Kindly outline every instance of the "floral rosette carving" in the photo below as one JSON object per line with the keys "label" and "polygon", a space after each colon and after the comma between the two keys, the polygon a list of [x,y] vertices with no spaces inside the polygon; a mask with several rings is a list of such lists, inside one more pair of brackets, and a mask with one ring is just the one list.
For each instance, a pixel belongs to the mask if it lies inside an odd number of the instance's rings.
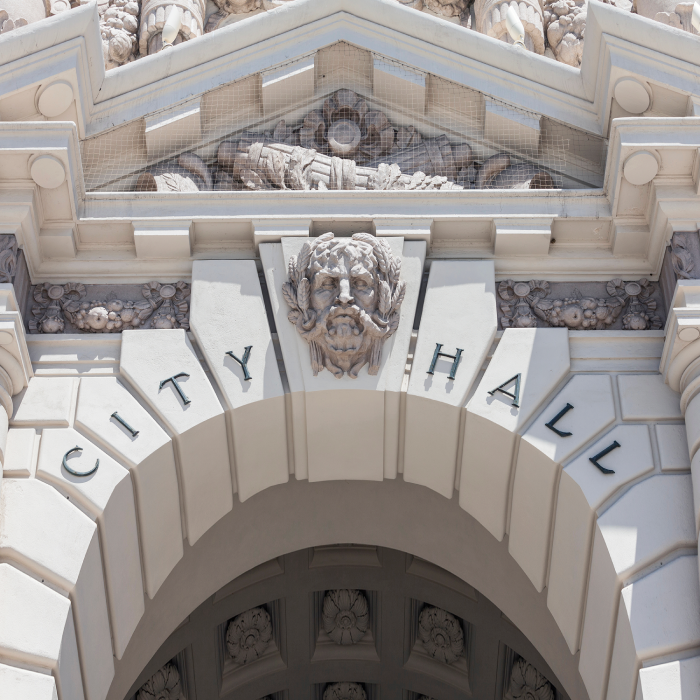
{"label": "floral rosette carving", "polygon": [[335,239],[333,232],[305,242],[298,256],[291,256],[288,267],[289,281],[283,285],[282,293],[291,309],[288,319],[310,346],[312,371],[315,376],[325,368],[338,379],[347,373],[350,378],[356,378],[363,365],[369,364],[368,373],[375,376],[379,370],[382,346],[398,327],[401,307],[405,294],[405,282],[400,279],[401,259],[394,255],[387,241],[367,233],[358,233],[349,238]]}
{"label": "floral rosette carving", "polygon": [[514,664],[512,668],[508,700],[555,700],[555,694],[554,689],[550,682],[533,666],[522,658],[519,658]]}
{"label": "floral rosette carving", "polygon": [[623,330],[659,330],[662,326],[662,322],[659,316],[653,313],[657,308],[657,302],[650,298],[654,289],[653,284],[644,278],[634,282],[624,282],[618,278],[608,282],[607,287],[608,293],[617,296],[623,303],[627,302],[627,313],[622,317]]}
{"label": "floral rosette carving", "polygon": [[257,607],[246,611],[233,619],[228,626],[226,636],[227,649],[234,662],[242,665],[260,658],[267,648],[272,638],[272,625],[270,616],[265,609]]}
{"label": "floral rosette carving", "polygon": [[418,636],[425,650],[431,657],[448,664],[452,664],[462,656],[464,649],[464,638],[461,624],[454,615],[442,609],[431,606],[425,606],[419,617]]}
{"label": "floral rosette carving", "polygon": [[181,684],[180,675],[175,665],[171,663],[167,663],[152,676],[139,690],[135,700],[180,700],[181,696]]}
{"label": "floral rosette carving", "polygon": [[364,594],[357,590],[349,589],[337,589],[326,592],[323,603],[322,617],[324,630],[335,643],[341,645],[353,645],[363,638],[369,626],[369,608],[367,600]]}
{"label": "floral rosette carving", "polygon": [[326,688],[323,695],[323,700],[367,700],[366,692],[361,684],[352,682],[341,682],[329,684]]}

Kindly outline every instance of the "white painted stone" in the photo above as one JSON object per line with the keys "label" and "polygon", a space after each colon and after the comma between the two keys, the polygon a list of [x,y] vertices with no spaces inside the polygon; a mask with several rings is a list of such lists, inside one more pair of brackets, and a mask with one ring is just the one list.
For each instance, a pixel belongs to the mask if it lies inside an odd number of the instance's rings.
{"label": "white painted stone", "polygon": [[693,458],[700,448],[700,396],[696,395],[689,402],[685,410],[686,442],[690,457]]}
{"label": "white painted stone", "polygon": [[[53,485],[98,523],[107,589],[115,656],[120,659],[144,610],[143,589],[133,488],[129,473],[106,454],[73,429],[45,429],[42,434],[37,467],[37,477]],[[69,456],[69,462],[73,469],[86,470],[93,467],[96,460],[100,460],[99,468],[88,477],[76,477],[62,468],[62,459],[66,452],[76,446],[82,447],[83,451]]]}
{"label": "white painted stone", "polygon": [[[493,261],[435,261],[431,266],[419,331],[406,398],[405,446],[404,451],[404,480],[427,486],[450,499],[454,491],[460,428],[463,421],[463,408],[470,390],[493,342],[497,327]],[[442,345],[441,352],[455,356],[457,348],[463,349],[454,380],[448,379],[454,359],[439,357],[432,375],[428,374],[438,342]]]}
{"label": "white painted stone", "polygon": [[497,257],[516,256],[542,256],[548,254],[552,232],[553,218],[535,218],[524,221],[508,219],[494,219],[495,236],[494,241],[494,253]]}
{"label": "white painted stone", "polygon": [[700,452],[697,452],[693,458],[691,464],[691,469],[693,488],[693,497],[695,512],[696,532],[700,532]]}
{"label": "white painted stone", "polygon": [[650,565],[675,549],[696,546],[690,475],[662,475],[652,477],[636,485],[609,508],[598,520],[595,530],[581,647],[579,667],[591,700],[602,700],[605,695],[618,601],[624,581],[636,572]]}
{"label": "white painted stone", "polygon": [[679,419],[683,418],[680,408],[680,395],[664,383],[663,375],[657,374],[630,375],[618,375],[618,383],[623,420],[652,420]]}
{"label": "white painted stone", "polygon": [[700,584],[698,578],[698,556],[682,556],[623,589],[619,606],[607,700],[632,700],[635,693],[640,666],[644,661],[700,646]]}
{"label": "white painted stone", "polygon": [[[595,443],[563,470],[559,486],[549,573],[547,604],[573,654],[578,650],[592,539],[593,527],[597,509],[622,485],[652,470],[654,466],[648,426],[618,426]],[[616,440],[622,445],[599,461],[603,467],[614,470],[615,474],[604,474],[588,460]]]}
{"label": "white painted stone", "polygon": [[671,425],[657,424],[655,428],[662,471],[682,471],[690,469],[690,459],[688,448],[686,429],[684,425]]}
{"label": "white painted stone", "polygon": [[3,463],[3,477],[8,478],[25,478],[33,475],[35,469],[36,449],[38,445],[39,437],[34,429],[29,428],[25,429],[13,428],[8,431]]}
{"label": "white painted stone", "polygon": [[623,109],[631,114],[641,114],[649,108],[651,100],[649,93],[643,84],[631,77],[626,77],[621,79],[615,84],[614,91],[614,96],[618,103]]}
{"label": "white painted stone", "polygon": [[[180,330],[141,330],[123,335],[120,365],[123,376],[130,382],[156,414],[160,416],[174,435],[185,516],[185,525],[188,541],[192,545],[216,522],[233,507],[232,474],[224,412],[184,331]],[[170,381],[160,390],[160,382],[181,372],[191,375],[177,380],[191,403],[185,405]]]}
{"label": "white painted stone", "polygon": [[395,62],[388,62],[373,54],[373,95],[377,98],[391,104],[398,104],[416,115],[425,113],[426,95],[426,74]]}
{"label": "white painted stone", "polygon": [[277,113],[283,109],[297,104],[301,101],[312,99],[314,94],[314,56],[312,55],[271,70],[262,73],[261,87],[263,110],[265,115]]}
{"label": "white painted stone", "polygon": [[74,97],[72,85],[67,81],[59,80],[42,87],[37,94],[37,105],[40,112],[46,117],[51,118],[56,117],[64,113],[72,103]]}
{"label": "white painted stone", "polygon": [[72,606],[87,700],[102,700],[106,697],[114,672],[110,627],[97,526],[67,499],[50,486],[35,479],[4,480],[0,500],[0,510],[3,514],[0,524],[0,557],[12,560],[58,590],[64,591],[70,598]]}
{"label": "white painted stone", "polygon": [[7,563],[0,563],[0,621],[0,655],[7,662],[48,669],[54,676],[60,700],[85,700],[81,676],[74,623],[69,599],[50,589]]}
{"label": "white painted stone", "polygon": [[311,219],[255,219],[252,221],[253,231],[253,240],[257,252],[261,243],[273,243],[281,241],[285,236],[308,237],[310,228],[312,223]]}
{"label": "white painted stone", "polygon": [[15,410],[10,423],[14,427],[68,427],[71,422],[78,386],[78,379],[69,377],[32,377],[29,382],[28,388],[15,399]]}
{"label": "white painted stone", "polygon": [[148,116],[145,120],[145,145],[150,158],[161,158],[181,149],[185,149],[197,143],[201,138],[202,125],[201,120],[201,99],[194,99]]}
{"label": "white painted stone", "polygon": [[700,697],[700,656],[655,665],[640,669],[635,700],[691,700]]}
{"label": "white painted stone", "polygon": [[631,184],[637,186],[646,184],[652,180],[657,174],[659,170],[659,164],[657,158],[651,153],[647,151],[639,151],[628,157],[624,164],[623,169],[625,179]]}
{"label": "white painted stone", "polygon": [[66,178],[66,173],[64,164],[56,157],[49,155],[41,155],[32,162],[30,169],[31,176],[35,183],[40,187],[48,189],[54,189],[63,184]]}
{"label": "white painted stone", "polygon": [[[154,419],[115,377],[81,378],[75,421],[76,428],[88,435],[91,440],[128,467],[134,484],[146,592],[151,599],[183,554],[183,539],[177,471],[172,441]],[[116,412],[139,433],[135,438],[111,415]]]}
{"label": "white painted stone", "polygon": [[[550,537],[557,487],[562,464],[586,443],[615,421],[615,411],[611,377],[604,375],[575,375],[551,402],[525,434],[519,444],[514,481],[509,530],[509,551],[540,592],[545,586],[550,543]],[[566,437],[561,437],[545,426],[568,404],[574,406],[554,425],[559,431],[573,433]]]}
{"label": "white painted stone", "polygon": [[192,223],[188,221],[161,223],[135,221],[134,226],[134,242],[137,259],[189,259],[191,255],[190,230]]}
{"label": "white painted stone", "polygon": [[[512,465],[519,430],[540,407],[543,400],[562,380],[569,371],[568,333],[566,329],[539,328],[535,329],[506,329],[492,359],[474,395],[468,403],[460,486],[459,503],[500,541],[505,534]],[[519,373],[521,375],[519,408],[514,407],[510,398],[499,392],[492,396],[488,393]],[[513,390],[514,383],[505,389]]]}
{"label": "white painted stone", "polygon": [[[255,261],[194,261],[192,291],[191,328],[224,397],[233,437],[237,488],[240,500],[244,501],[265,488],[289,481],[287,446],[285,398],[266,314]],[[251,379],[245,381],[243,367],[226,353],[230,351],[240,359],[244,358],[245,346],[252,346],[247,366]]]}
{"label": "white painted stone", "polygon": [[53,676],[5,665],[0,663],[0,697],[20,700],[59,700],[55,681]]}

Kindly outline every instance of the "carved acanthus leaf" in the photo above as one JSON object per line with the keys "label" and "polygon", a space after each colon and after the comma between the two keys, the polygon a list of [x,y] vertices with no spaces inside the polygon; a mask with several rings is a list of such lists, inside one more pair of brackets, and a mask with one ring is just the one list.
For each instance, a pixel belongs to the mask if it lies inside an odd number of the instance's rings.
{"label": "carved acanthus leaf", "polygon": [[440,608],[426,605],[421,612],[418,623],[418,636],[425,650],[431,657],[448,664],[452,664],[462,656],[464,651],[464,637],[461,623],[454,615]]}
{"label": "carved acanthus leaf", "polygon": [[226,636],[226,644],[228,652],[235,663],[246,664],[260,658],[269,645],[272,638],[272,623],[269,613],[263,608],[257,607],[248,610],[234,618],[228,625]]}
{"label": "carved acanthus leaf", "polygon": [[507,700],[555,700],[555,693],[552,685],[534,666],[523,659],[519,658],[514,662],[511,673],[509,692],[507,696]]}
{"label": "carved acanthus leaf", "polygon": [[361,591],[349,589],[328,590],[324,598],[322,615],[324,630],[335,643],[341,645],[350,645],[359,642],[367,631],[369,626],[369,608],[366,597]]}
{"label": "carved acanthus leaf", "polygon": [[140,688],[136,696],[136,700],[180,700],[181,696],[181,684],[180,675],[175,665],[171,663],[168,663],[160,669]]}

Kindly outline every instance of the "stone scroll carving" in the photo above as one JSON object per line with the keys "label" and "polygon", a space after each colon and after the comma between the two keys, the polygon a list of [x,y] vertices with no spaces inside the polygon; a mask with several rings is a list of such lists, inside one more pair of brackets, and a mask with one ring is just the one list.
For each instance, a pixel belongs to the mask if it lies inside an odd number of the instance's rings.
{"label": "stone scroll carving", "polygon": [[464,637],[461,623],[454,615],[440,608],[429,606],[425,606],[420,614],[418,622],[418,636],[426,652],[432,657],[439,661],[449,664],[456,662],[464,653]]}
{"label": "stone scroll carving", "polygon": [[[52,334],[63,333],[68,322],[74,332],[103,333],[117,333],[125,330],[148,327],[154,329],[189,329],[189,304],[190,286],[181,280],[175,284],[148,283],[141,288],[142,301],[124,301],[111,294],[109,299],[84,301],[87,294],[86,286],[77,282],[60,285],[48,283],[34,287],[33,296],[35,303],[29,325],[30,332]],[[0,252],[0,266],[3,257]]]}
{"label": "stone scroll carving", "polygon": [[529,328],[541,326],[565,327],[571,330],[604,330],[609,328],[621,317],[622,330],[657,330],[663,326],[659,316],[655,314],[657,303],[651,296],[655,289],[653,284],[645,279],[625,283],[619,278],[608,282],[605,289],[607,297],[584,296],[576,288],[570,297],[548,298],[551,286],[547,281],[532,280],[528,282],[502,281],[499,285],[498,292],[501,299],[501,324],[503,328]]}
{"label": "stone scroll carving", "polygon": [[365,596],[361,591],[350,589],[328,590],[324,597],[322,615],[324,632],[338,645],[351,645],[360,641],[366,633],[369,627],[369,606]]}
{"label": "stone scroll carving", "polygon": [[692,253],[688,248],[685,238],[677,233],[674,233],[671,239],[671,260],[673,269],[678,279],[691,279],[695,269],[695,264]]}
{"label": "stone scroll carving", "polygon": [[272,623],[269,613],[263,608],[257,607],[248,610],[237,616],[229,623],[226,634],[226,646],[229,654],[234,662],[238,664],[244,664],[249,663],[261,657],[269,645],[272,638]]}
{"label": "stone scroll carving", "polygon": [[18,261],[18,245],[15,236],[10,234],[0,235],[0,283],[12,283],[16,274]]}
{"label": "stone scroll carving", "polygon": [[171,663],[167,663],[152,676],[139,690],[136,696],[136,700],[180,700],[181,696],[181,681],[179,672],[175,665]]}
{"label": "stone scroll carving", "polygon": [[369,364],[368,373],[373,376],[378,373],[383,345],[397,330],[406,287],[404,281],[400,280],[401,259],[393,254],[387,241],[367,233],[358,233],[349,238],[335,239],[333,232],[305,242],[298,256],[291,256],[289,263],[289,279],[283,286],[283,295],[291,309],[287,317],[309,345],[312,370],[315,376],[325,368],[340,380],[345,374],[354,379],[365,364]]}
{"label": "stone scroll carving", "polygon": [[360,683],[348,682],[342,682],[338,683],[332,683],[326,686],[323,696],[323,700],[367,700],[367,695],[363,687]]}
{"label": "stone scroll carving", "polygon": [[263,189],[320,190],[415,190],[508,189],[549,189],[555,186],[552,177],[545,170],[527,163],[516,163],[508,154],[497,154],[486,159],[482,165],[474,164],[472,150],[468,143],[452,144],[445,135],[426,139],[412,126],[394,127],[383,112],[370,109],[366,101],[351,90],[341,89],[325,100],[321,109],[309,112],[299,126],[291,127],[282,119],[271,133],[243,133],[238,141],[224,141],[218,146],[216,163],[208,165],[194,153],[181,154],[177,160],[161,163],[140,176],[136,185],[136,191],[174,192],[206,190],[259,190]]}
{"label": "stone scroll carving", "polygon": [[555,691],[551,683],[532,665],[522,658],[518,658],[513,665],[510,676],[510,684],[507,692],[505,695],[505,700],[555,700]]}

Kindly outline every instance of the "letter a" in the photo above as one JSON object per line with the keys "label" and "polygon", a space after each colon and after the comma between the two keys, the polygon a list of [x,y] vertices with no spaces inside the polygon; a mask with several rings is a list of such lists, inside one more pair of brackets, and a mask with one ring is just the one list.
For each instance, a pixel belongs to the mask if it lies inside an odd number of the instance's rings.
{"label": "letter a", "polygon": [[[491,391],[486,392],[492,396],[497,392],[499,392],[507,396],[512,399],[512,406],[519,408],[519,396],[520,390],[521,374],[519,373],[512,377]],[[506,387],[514,381],[516,382],[514,392],[512,393],[505,390]]]}

